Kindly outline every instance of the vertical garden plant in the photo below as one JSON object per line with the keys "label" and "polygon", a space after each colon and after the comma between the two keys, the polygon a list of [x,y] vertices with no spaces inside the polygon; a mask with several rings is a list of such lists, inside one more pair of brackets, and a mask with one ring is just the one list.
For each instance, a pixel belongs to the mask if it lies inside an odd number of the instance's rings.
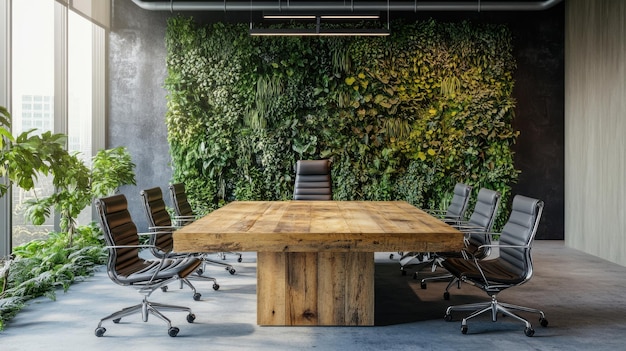
{"label": "vertical garden plant", "polygon": [[166,38],[168,75],[165,84],[168,91],[167,121],[175,180],[186,183],[191,202],[207,211],[233,199],[281,200],[291,198],[295,161],[307,158],[331,158],[334,198],[338,200],[405,200],[419,207],[447,207],[455,182],[464,182],[476,188],[486,187],[500,191],[506,205],[511,185],[517,178],[511,148],[519,133],[512,128],[515,102],[512,97],[514,62],[510,31],[503,25],[475,25],[469,22],[445,23],[429,20],[412,23],[394,23],[389,37],[250,37],[246,25],[220,24],[201,25],[191,18],[179,16],[169,19]]}

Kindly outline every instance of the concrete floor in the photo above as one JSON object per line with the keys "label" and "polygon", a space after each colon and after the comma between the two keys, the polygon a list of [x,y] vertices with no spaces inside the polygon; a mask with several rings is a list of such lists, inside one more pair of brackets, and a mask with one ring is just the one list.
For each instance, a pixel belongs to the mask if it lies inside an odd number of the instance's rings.
{"label": "concrete floor", "polygon": [[525,337],[522,324],[503,317],[493,324],[489,317],[469,321],[469,334],[461,335],[459,318],[447,323],[442,318],[447,305],[483,300],[488,297],[481,291],[465,284],[460,290],[452,289],[451,301],[443,301],[442,294],[445,283],[430,283],[425,291],[419,288],[419,281],[400,275],[398,262],[389,260],[389,253],[376,253],[376,327],[261,327],[256,325],[255,253],[244,253],[244,262],[237,264],[237,274],[232,276],[220,268],[211,268],[208,273],[218,278],[221,288],[214,292],[209,283],[197,282],[196,286],[203,295],[201,301],[193,301],[189,289],[179,290],[174,284],[166,294],[158,291],[151,296],[152,301],[188,305],[198,317],[192,325],[186,322],[184,313],[165,312],[181,330],[177,338],[168,337],[165,323],[153,317],[145,324],[138,315],[126,318],[119,324],[105,322],[106,334],[98,339],[93,333],[100,318],[116,310],[139,302],[141,297],[132,289],[115,285],[108,278],[104,269],[84,281],[73,285],[67,293],[58,292],[56,302],[43,297],[33,301],[14,318],[0,335],[0,351],[25,350],[173,350],[178,347],[193,350],[403,350],[607,350],[622,349],[626,343],[626,268],[566,247],[559,241],[537,241],[534,248],[535,276],[525,285],[500,293],[500,300],[543,309],[549,322],[547,329],[539,326],[535,315],[530,317],[536,332],[534,337]]}

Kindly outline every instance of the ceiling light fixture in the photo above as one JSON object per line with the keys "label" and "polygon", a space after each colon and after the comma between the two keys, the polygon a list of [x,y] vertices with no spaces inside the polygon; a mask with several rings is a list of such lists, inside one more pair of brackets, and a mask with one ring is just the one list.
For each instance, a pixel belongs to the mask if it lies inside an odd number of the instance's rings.
{"label": "ceiling light fixture", "polygon": [[375,14],[322,14],[318,15],[312,14],[275,14],[271,13],[269,14],[264,14],[262,19],[269,20],[314,20],[318,18],[322,19],[333,20],[379,20],[381,15]]}
{"label": "ceiling light fixture", "polygon": [[378,20],[380,19],[380,15],[366,14],[334,14],[332,15],[321,15],[320,17],[321,19],[342,20]]}
{"label": "ceiling light fixture", "polygon": [[291,20],[295,19],[300,20],[308,19],[313,20],[317,19],[317,15],[311,15],[293,14],[289,15],[285,14],[264,14],[263,17],[264,19],[277,20]]}
{"label": "ceiling light fixture", "polygon": [[385,29],[320,29],[322,30],[311,29],[275,28],[277,29],[267,28],[253,28],[248,32],[252,36],[386,36],[390,35],[389,31]]}
{"label": "ceiling light fixture", "polygon": [[315,27],[309,24],[308,28],[254,28],[251,14],[249,34],[252,36],[386,36],[390,35],[389,0],[387,0],[387,28],[336,28],[332,25],[325,29],[321,24],[322,20],[349,20],[376,21],[380,20],[380,14],[374,13],[325,13],[323,12],[315,14],[297,13],[287,11],[283,13],[263,13],[263,20],[281,20],[285,21],[302,20],[316,20]]}

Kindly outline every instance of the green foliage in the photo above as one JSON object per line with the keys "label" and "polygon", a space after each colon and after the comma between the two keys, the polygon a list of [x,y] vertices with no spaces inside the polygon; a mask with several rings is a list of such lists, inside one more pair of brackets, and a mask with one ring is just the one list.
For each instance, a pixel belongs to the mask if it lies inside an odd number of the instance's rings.
{"label": "green foliage", "polygon": [[76,226],[76,218],[95,198],[110,195],[120,186],[128,184],[135,184],[134,167],[129,154],[123,146],[107,150],[101,150],[93,157],[91,170],[74,154],[65,153],[51,168],[56,191],[48,197],[30,200],[26,203],[27,207],[26,215],[29,221],[36,225],[42,224],[52,213],[51,209],[55,209],[61,214],[60,226],[62,230],[70,233],[69,238],[71,239]]}
{"label": "green foliage", "polygon": [[[169,93],[167,119],[175,179],[186,184],[192,205],[208,211],[234,199],[261,200],[290,199],[292,195],[294,166],[297,159],[330,158],[333,162],[332,170],[334,198],[338,200],[406,200],[417,206],[442,208],[448,204],[455,182],[463,182],[478,188],[487,187],[503,192],[505,204],[512,184],[517,178],[511,147],[518,134],[511,125],[515,103],[512,97],[514,62],[509,31],[504,26],[481,26],[468,23],[441,23],[431,20],[411,24],[393,23],[392,35],[384,38],[360,37],[327,38],[293,37],[249,37],[247,26],[218,23],[203,27],[187,17],[170,18],[166,35],[168,76],[165,85]],[[508,212],[503,210],[500,224]]]}
{"label": "green foliage", "polygon": [[[94,198],[110,194],[120,186],[135,183],[134,166],[127,151],[123,147],[101,151],[94,157],[91,170],[74,154],[68,153],[65,149],[66,137],[61,134],[44,133],[40,135],[31,135],[33,131],[27,131],[15,137],[10,132],[10,115],[4,107],[0,107],[0,175],[8,177],[9,181],[26,190],[33,189],[38,174],[51,175],[56,191],[50,196],[27,202],[27,218],[35,225],[42,224],[54,209],[60,213],[62,233],[50,233],[48,239],[32,241],[13,250],[14,258],[0,263],[0,328],[21,309],[27,300],[41,296],[55,297],[55,288],[62,287],[65,291],[76,278],[91,274],[95,266],[104,263],[107,255],[103,248],[103,243],[99,229],[92,225],[77,228],[75,220],[83,209],[90,205]],[[0,183],[0,196],[4,196],[9,186]]]}
{"label": "green foliage", "polygon": [[15,316],[28,300],[38,297],[45,296],[55,300],[55,289],[62,288],[65,292],[73,282],[82,277],[91,275],[98,265],[105,264],[107,257],[107,252],[104,248],[104,241],[99,227],[93,225],[78,227],[76,236],[72,245],[67,246],[71,239],[67,233],[51,233],[46,240],[36,240],[15,248],[13,252],[14,258],[5,262],[0,269],[0,330],[2,330],[6,322]]}
{"label": "green foliage", "polygon": [[[93,165],[91,171],[77,156],[65,150],[66,136],[62,134],[54,134],[47,132],[40,135],[31,135],[35,130],[29,130],[14,137],[10,131],[11,121],[10,115],[6,108],[0,106],[0,176],[7,176],[9,181],[26,190],[32,189],[39,174],[52,175],[56,192],[48,197],[28,201],[26,215],[29,221],[36,225],[42,224],[52,213],[51,209],[57,210],[61,215],[60,225],[63,231],[69,231],[71,238],[76,225],[75,220],[83,209],[90,205],[94,198],[110,194],[121,185],[135,184],[134,173],[134,166],[127,151],[121,147],[110,150],[100,150],[93,159]],[[0,183],[0,197],[6,193],[8,186]]]}
{"label": "green foliage", "polygon": [[[41,135],[33,135],[35,130],[30,130],[23,132],[17,136],[13,136],[10,129],[11,125],[11,118],[7,109],[0,105],[0,176],[6,176],[10,182],[26,190],[32,190],[39,174],[47,175],[50,174],[59,161],[68,154],[65,150],[66,136],[62,134],[53,134],[49,132],[42,133]],[[8,185],[0,182],[0,197],[4,196],[8,189]]]}

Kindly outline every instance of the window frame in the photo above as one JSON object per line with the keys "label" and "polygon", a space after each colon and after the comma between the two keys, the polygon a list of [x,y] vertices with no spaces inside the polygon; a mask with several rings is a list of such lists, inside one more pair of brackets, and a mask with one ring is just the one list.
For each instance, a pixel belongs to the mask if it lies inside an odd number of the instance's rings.
{"label": "window frame", "polygon": [[[91,155],[85,155],[90,157],[95,155],[97,151],[105,147],[105,138],[107,95],[107,70],[106,61],[108,50],[108,23],[103,24],[93,20],[91,16],[80,9],[76,8],[76,13],[92,21],[92,72],[93,76],[92,89],[92,104]],[[54,101],[47,102],[54,104],[54,132],[67,134],[68,100],[68,11],[74,11],[74,1],[55,0],[54,17],[55,35],[54,43],[55,59],[54,90]],[[0,46],[0,77],[7,77],[0,82],[0,105],[12,110],[11,44],[12,12],[12,0],[0,0]],[[4,197],[0,198],[0,240],[0,259],[9,256],[12,250],[12,216],[11,191],[9,186],[9,191]],[[110,2],[106,1],[103,11],[99,3],[102,0],[95,0],[99,2],[95,9],[106,12],[106,18],[110,17]],[[1,182],[7,182],[6,178],[1,178]],[[85,0],[79,2],[85,4]]]}

